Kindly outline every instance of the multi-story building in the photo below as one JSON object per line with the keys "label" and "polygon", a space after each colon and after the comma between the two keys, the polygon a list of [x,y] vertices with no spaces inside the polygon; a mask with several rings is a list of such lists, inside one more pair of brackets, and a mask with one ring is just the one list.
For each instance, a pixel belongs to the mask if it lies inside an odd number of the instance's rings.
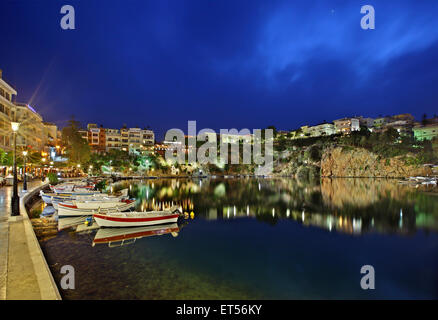
{"label": "multi-story building", "polygon": [[136,128],[128,128],[125,126],[119,130],[120,129],[103,128],[102,126],[98,127],[97,124],[87,124],[87,130],[79,130],[79,132],[83,138],[87,140],[92,150],[96,152],[107,152],[110,150],[119,150],[133,152],[134,150],[140,152],[148,150],[153,150],[154,142],[155,138],[152,130]]}
{"label": "multi-story building", "polygon": [[412,136],[413,132],[412,129],[414,125],[414,117],[410,114],[398,114],[400,115],[389,116],[382,118],[378,118],[380,122],[376,123],[375,121],[375,126],[374,130],[377,132],[384,132],[390,128],[394,128],[398,131],[400,135],[408,135]]}
{"label": "multi-story building", "polygon": [[106,150],[107,152],[111,150],[120,150],[121,148],[121,135],[119,130],[117,129],[105,129],[106,137]]}
{"label": "multi-story building", "polygon": [[374,118],[374,122],[373,125],[375,129],[378,129],[383,126],[388,122],[389,117],[379,117],[375,119]]}
{"label": "multi-story building", "polygon": [[422,141],[425,140],[431,140],[438,136],[438,123],[431,123],[433,124],[419,125],[413,127],[414,137],[418,140]]}
{"label": "multi-story building", "polygon": [[47,144],[51,146],[55,146],[60,144],[60,139],[58,139],[58,129],[55,123],[44,122],[43,124],[45,128],[47,140]]}
{"label": "multi-story building", "polygon": [[143,142],[143,146],[153,146],[155,142],[155,136],[153,131],[149,129],[143,129],[142,132]]}
{"label": "multi-story building", "polygon": [[11,119],[15,118],[14,111],[15,107],[13,101],[13,96],[17,94],[16,90],[12,87],[6,82],[2,78],[2,70],[0,70],[0,148],[7,150],[11,149],[12,142],[11,139]]}
{"label": "multi-story building", "polygon": [[2,72],[0,69],[0,148],[7,150],[11,150],[13,144],[11,122],[17,122],[21,124],[17,133],[17,146],[19,146],[39,151],[43,149],[47,141],[47,132],[41,116],[29,104],[17,103],[13,102],[13,96],[17,95],[17,91],[2,79]]}
{"label": "multi-story building", "polygon": [[142,145],[142,130],[139,128],[129,128],[129,140],[128,138],[129,148],[128,147],[129,152],[131,152],[135,150],[140,150]]}
{"label": "multi-story building", "polygon": [[47,142],[47,131],[42,118],[29,104],[17,103],[15,106],[15,117],[14,121],[19,122],[20,126],[17,136],[17,146],[20,146],[37,151],[39,151],[43,149]]}
{"label": "multi-story building", "polygon": [[349,134],[354,131],[359,131],[360,129],[360,123],[358,118],[341,118],[343,119],[334,120],[333,122],[335,126],[336,133]]}
{"label": "multi-story building", "polygon": [[120,129],[121,137],[121,147],[123,151],[129,151],[129,129],[125,127],[124,127]]}
{"label": "multi-story building", "polygon": [[372,130],[374,126],[374,119],[367,117],[367,118],[360,116],[359,119],[359,124],[361,127],[365,127],[369,129],[370,130]]}
{"label": "multi-story building", "polygon": [[330,123],[322,123],[317,125],[308,127],[307,126],[300,128],[302,129],[305,136],[316,137],[323,136],[327,136],[335,134],[336,132],[334,124]]}
{"label": "multi-story building", "polygon": [[92,151],[96,152],[101,153],[106,151],[106,135],[105,130],[102,126],[98,128],[97,124],[89,124],[87,125],[88,133],[88,142],[90,146]]}

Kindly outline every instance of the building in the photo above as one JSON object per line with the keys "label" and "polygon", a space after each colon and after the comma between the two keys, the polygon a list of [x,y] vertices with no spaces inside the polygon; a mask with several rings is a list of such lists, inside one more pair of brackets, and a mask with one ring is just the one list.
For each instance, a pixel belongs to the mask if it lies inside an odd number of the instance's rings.
{"label": "building", "polygon": [[[383,118],[379,118],[375,120],[375,126],[374,131],[379,132],[384,132],[390,128],[394,128],[401,135],[412,136],[413,132],[412,129],[414,125],[414,117],[410,114],[398,114],[400,115],[388,116]],[[377,122],[376,124],[376,120],[380,120]]]}
{"label": "building", "polygon": [[383,126],[388,122],[389,117],[379,117],[375,119],[374,118],[374,122],[373,124],[374,128],[378,129]]}
{"label": "building", "polygon": [[45,146],[47,142],[47,132],[41,115],[40,115],[28,104],[21,103],[17,103],[15,106],[15,121],[20,123],[20,128],[17,135],[17,145],[28,149],[32,149],[36,151],[41,151]]}
{"label": "building", "polygon": [[373,129],[374,125],[375,122],[373,118],[371,118],[367,117],[367,118],[360,116],[359,119],[359,123],[361,127],[365,127],[369,129],[371,131]]}
{"label": "building", "polygon": [[155,136],[153,131],[149,129],[144,129],[142,130],[143,144],[145,146],[153,146],[155,142]]}
{"label": "building", "polygon": [[107,152],[111,150],[121,150],[121,137],[120,130],[116,129],[105,129],[106,137],[106,150]]}
{"label": "building", "polygon": [[47,131],[42,118],[29,104],[19,103],[12,102],[17,94],[16,90],[3,80],[2,76],[2,72],[0,69],[0,148],[7,150],[11,150],[13,145],[11,122],[17,122],[21,124],[17,133],[17,146],[38,151],[42,151],[47,141]]}
{"label": "building", "polygon": [[360,123],[358,118],[341,118],[343,119],[334,120],[333,122],[335,127],[336,133],[349,134],[354,131],[359,131],[360,129]]}
{"label": "building", "polygon": [[18,95],[15,89],[2,79],[2,70],[0,70],[0,148],[7,150],[11,150],[12,145],[11,136],[11,119],[15,118],[14,112],[15,108],[13,101],[13,96]]}
{"label": "building", "polygon": [[58,136],[58,133],[59,131],[56,125],[52,123],[44,122],[43,124],[45,128],[46,136],[47,140],[47,144],[51,146],[55,146],[60,144],[60,140]]}
{"label": "building", "polygon": [[129,129],[125,127],[124,127],[120,129],[121,137],[121,147],[123,151],[128,151],[129,149]]}
{"label": "building", "polygon": [[438,137],[438,123],[431,123],[433,124],[419,125],[413,127],[413,130],[415,139],[422,141],[425,140],[431,140],[437,137]]}
{"label": "building", "polygon": [[92,151],[101,153],[110,151],[111,150],[119,150],[132,152],[136,151],[138,152],[149,151],[147,150],[153,151],[155,139],[154,132],[148,129],[132,128],[127,128],[126,126],[120,129],[104,128],[95,124],[88,124],[86,129],[79,130],[80,135],[87,140],[92,150]]}
{"label": "building", "polygon": [[336,133],[336,131],[335,127],[333,123],[322,123],[317,125],[308,127],[302,127],[303,132],[305,136],[315,137],[332,135]]}

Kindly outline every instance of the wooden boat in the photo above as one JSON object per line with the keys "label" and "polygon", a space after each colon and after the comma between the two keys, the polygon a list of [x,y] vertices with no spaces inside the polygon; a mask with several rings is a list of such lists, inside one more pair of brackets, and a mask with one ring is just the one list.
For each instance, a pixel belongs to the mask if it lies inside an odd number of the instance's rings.
{"label": "wooden boat", "polygon": [[179,229],[178,225],[175,223],[171,224],[151,226],[140,227],[112,228],[102,228],[98,230],[93,241],[92,245],[101,244],[106,244],[110,247],[120,246],[132,243],[141,238],[167,234],[171,233],[175,237],[178,235]]}
{"label": "wooden boat", "polygon": [[98,213],[94,213],[93,217],[98,225],[101,227],[117,227],[144,226],[161,224],[170,223],[176,223],[180,214],[179,208],[175,207],[169,208],[171,209],[160,211],[134,212],[118,212]]}
{"label": "wooden boat", "polygon": [[87,207],[80,207],[84,202],[74,201],[75,204],[71,203],[66,203],[60,202],[58,205],[58,216],[77,216],[92,215],[94,211],[100,210],[101,213],[119,211],[124,211],[129,210],[135,206],[135,200],[126,199],[126,200],[106,202],[98,201],[93,201],[87,202]]}

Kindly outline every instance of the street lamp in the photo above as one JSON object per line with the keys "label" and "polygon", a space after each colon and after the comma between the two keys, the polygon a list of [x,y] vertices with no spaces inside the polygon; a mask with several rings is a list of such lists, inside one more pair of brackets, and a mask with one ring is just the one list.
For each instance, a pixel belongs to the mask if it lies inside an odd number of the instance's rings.
{"label": "street lamp", "polygon": [[12,211],[11,214],[12,216],[16,216],[20,215],[19,206],[19,199],[18,192],[17,177],[16,156],[16,139],[18,128],[19,130],[20,123],[16,122],[11,122],[11,125],[13,133],[13,146],[14,150],[13,157],[13,193],[11,201],[11,207]]}
{"label": "street lamp", "polygon": [[25,150],[22,154],[23,154],[24,166],[24,170],[23,187],[23,192],[27,192],[27,187],[26,170],[26,158],[28,153],[29,152]]}

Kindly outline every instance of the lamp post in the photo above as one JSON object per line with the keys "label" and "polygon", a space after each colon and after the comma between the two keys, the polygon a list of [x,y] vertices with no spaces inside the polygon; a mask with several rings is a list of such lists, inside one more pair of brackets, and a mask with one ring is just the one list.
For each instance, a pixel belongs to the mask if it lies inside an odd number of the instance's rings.
{"label": "lamp post", "polygon": [[23,151],[24,170],[23,187],[23,192],[27,192],[27,186],[26,169],[26,159],[28,152],[29,151]]}
{"label": "lamp post", "polygon": [[12,211],[11,214],[12,216],[16,216],[20,215],[19,206],[19,199],[18,192],[17,177],[16,156],[16,138],[20,123],[16,122],[11,122],[11,125],[13,133],[13,146],[14,150],[13,157],[13,193],[11,201],[11,207]]}

